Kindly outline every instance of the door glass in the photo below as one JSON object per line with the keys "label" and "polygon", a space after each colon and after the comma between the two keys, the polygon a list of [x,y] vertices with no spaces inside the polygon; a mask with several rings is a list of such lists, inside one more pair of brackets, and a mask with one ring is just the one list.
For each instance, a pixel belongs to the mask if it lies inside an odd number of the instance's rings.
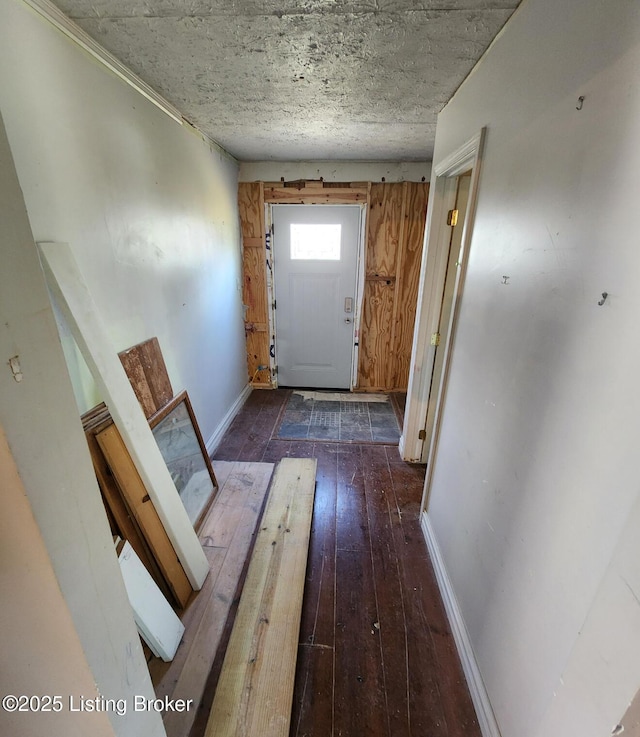
{"label": "door glass", "polygon": [[341,224],[320,224],[290,223],[290,256],[292,260],[340,260]]}

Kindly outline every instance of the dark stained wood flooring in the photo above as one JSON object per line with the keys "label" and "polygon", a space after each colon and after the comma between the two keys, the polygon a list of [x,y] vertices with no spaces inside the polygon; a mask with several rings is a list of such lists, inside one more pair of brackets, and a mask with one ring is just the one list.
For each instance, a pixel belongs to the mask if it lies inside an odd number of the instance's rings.
{"label": "dark stained wood flooring", "polygon": [[255,390],[225,436],[213,457],[218,460],[276,462],[285,456],[318,458],[317,484],[304,598],[290,737],[480,737],[480,732],[418,520],[425,467],[403,463],[395,446],[368,444],[279,440],[271,437],[290,390]]}

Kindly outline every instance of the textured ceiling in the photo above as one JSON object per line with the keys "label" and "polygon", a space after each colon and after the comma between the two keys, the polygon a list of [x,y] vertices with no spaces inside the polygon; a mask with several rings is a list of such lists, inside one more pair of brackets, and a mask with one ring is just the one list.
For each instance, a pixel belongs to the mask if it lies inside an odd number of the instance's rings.
{"label": "textured ceiling", "polygon": [[57,6],[83,29],[181,111],[186,118],[240,160],[329,160],[409,161],[431,159],[437,115],[518,5],[517,0],[212,0],[55,0]]}

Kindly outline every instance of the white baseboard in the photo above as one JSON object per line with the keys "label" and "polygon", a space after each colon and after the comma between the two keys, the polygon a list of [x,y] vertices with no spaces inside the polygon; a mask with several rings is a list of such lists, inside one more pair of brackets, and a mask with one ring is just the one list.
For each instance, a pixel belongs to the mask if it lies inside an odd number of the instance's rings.
{"label": "white baseboard", "polygon": [[469,635],[436,538],[427,513],[423,512],[421,516],[421,526],[433,564],[438,584],[454,639],[462,664],[483,737],[501,737],[499,728],[474,654]]}
{"label": "white baseboard", "polygon": [[221,441],[224,434],[250,395],[252,390],[250,382],[244,388],[232,406],[226,414],[221,422],[206,443],[207,455],[211,456]]}

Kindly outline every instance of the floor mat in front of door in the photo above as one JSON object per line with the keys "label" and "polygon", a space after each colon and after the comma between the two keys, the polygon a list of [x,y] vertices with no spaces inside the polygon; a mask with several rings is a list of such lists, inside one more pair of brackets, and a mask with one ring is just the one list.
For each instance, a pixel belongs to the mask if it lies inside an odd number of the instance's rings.
{"label": "floor mat in front of door", "polygon": [[275,436],[280,439],[298,440],[303,439],[348,442],[397,444],[401,435],[396,414],[388,396],[380,394],[370,395],[349,393],[293,390],[282,415]]}

